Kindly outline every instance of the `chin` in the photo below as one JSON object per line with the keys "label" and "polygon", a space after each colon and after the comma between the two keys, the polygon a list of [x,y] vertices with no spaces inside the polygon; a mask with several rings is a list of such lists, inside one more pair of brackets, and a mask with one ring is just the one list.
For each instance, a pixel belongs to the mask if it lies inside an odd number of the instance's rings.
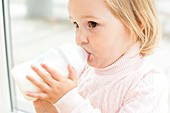
{"label": "chin", "polygon": [[87,61],[88,65],[90,65],[92,67],[100,69],[104,68],[104,66],[102,66],[96,63],[96,61],[91,62],[93,61]]}
{"label": "chin", "polygon": [[87,61],[88,65],[90,65],[92,67],[98,68],[97,64],[94,62],[90,60],[91,61]]}

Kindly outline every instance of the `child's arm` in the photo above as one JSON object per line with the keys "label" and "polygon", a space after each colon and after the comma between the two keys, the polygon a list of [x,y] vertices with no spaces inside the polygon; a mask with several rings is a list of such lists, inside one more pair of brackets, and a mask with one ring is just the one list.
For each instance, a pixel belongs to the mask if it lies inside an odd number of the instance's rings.
{"label": "child's arm", "polygon": [[[69,94],[73,94],[73,95],[69,97],[72,101],[73,100],[70,104],[77,108],[75,109],[70,109],[70,111],[65,112],[66,108],[68,111],[68,106],[63,105],[65,104],[61,105],[64,106],[64,109],[61,108],[61,113],[68,113],[72,112],[79,113],[101,113],[99,109],[95,109],[90,103],[91,102],[87,101],[80,96],[78,92],[79,91],[73,90],[76,89],[77,85],[76,71],[69,65],[68,64],[69,77],[67,78],[62,77],[56,70],[44,64],[42,64],[42,67],[48,72],[45,72],[34,66],[32,66],[32,69],[44,80],[42,81],[38,79],[30,77],[32,76],[27,76],[28,79],[34,84],[40,88],[43,91],[39,93],[31,92],[26,92],[27,95],[33,97],[43,100],[47,101],[45,102],[50,102],[47,104],[51,106],[48,107],[50,108],[49,111],[51,113],[57,113],[57,108],[56,111],[55,112],[54,106],[50,105],[51,102],[53,104],[54,104],[59,101],[62,97],[68,93]],[[48,112],[48,109],[44,108],[45,107],[40,107],[40,104],[44,105],[44,102],[40,103],[38,108],[35,104],[37,103],[35,100],[34,105],[37,112],[38,113],[44,113],[43,110],[47,110]],[[76,102],[81,102],[77,104],[80,105],[80,110],[76,103],[74,103],[74,99],[79,100]],[[83,109],[85,110],[83,111],[82,111]],[[58,109],[58,106],[56,106],[57,107]],[[66,95],[65,97],[67,97]],[[85,109],[83,108],[85,107]]]}
{"label": "child's arm", "polygon": [[[78,88],[75,88],[69,92],[60,99],[55,105],[55,106],[61,110],[61,113],[105,113],[103,112],[98,108],[94,108],[90,102],[90,100],[86,99],[85,99],[81,96],[80,95],[77,89]],[[113,111],[109,112],[112,113],[113,113]]]}

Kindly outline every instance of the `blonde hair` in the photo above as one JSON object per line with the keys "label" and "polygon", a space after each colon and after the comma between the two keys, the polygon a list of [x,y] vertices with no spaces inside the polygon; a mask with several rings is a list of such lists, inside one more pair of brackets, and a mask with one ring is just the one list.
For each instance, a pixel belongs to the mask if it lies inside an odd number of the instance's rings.
{"label": "blonde hair", "polygon": [[146,56],[152,53],[155,46],[157,46],[161,36],[159,25],[158,18],[154,2],[153,0],[107,0],[105,1],[108,7],[110,8],[114,15],[115,16],[121,20],[131,32],[132,44],[135,42],[139,41],[141,45],[141,49],[140,54],[144,56]]}

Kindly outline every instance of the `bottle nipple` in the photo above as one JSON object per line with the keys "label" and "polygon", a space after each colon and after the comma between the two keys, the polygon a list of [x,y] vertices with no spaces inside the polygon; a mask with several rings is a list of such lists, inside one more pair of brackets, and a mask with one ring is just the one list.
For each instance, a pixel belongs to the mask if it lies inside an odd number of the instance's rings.
{"label": "bottle nipple", "polygon": [[77,46],[77,50],[79,54],[83,61],[84,63],[87,59],[87,55],[88,56],[86,51],[81,47]]}

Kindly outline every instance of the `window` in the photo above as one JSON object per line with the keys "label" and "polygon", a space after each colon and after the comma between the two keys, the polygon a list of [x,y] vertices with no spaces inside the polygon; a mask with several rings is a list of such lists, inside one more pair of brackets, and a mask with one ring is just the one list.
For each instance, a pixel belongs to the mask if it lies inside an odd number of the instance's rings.
{"label": "window", "polygon": [[9,34],[9,26],[8,5],[6,1],[2,0],[0,2],[0,63],[1,61],[0,70],[0,103],[0,112],[5,113],[11,113],[13,110],[13,105],[14,99],[12,99],[13,95],[12,92],[13,90],[11,86],[12,86],[11,78],[10,78],[9,74],[9,70],[11,62],[11,56],[10,45],[11,47]]}

